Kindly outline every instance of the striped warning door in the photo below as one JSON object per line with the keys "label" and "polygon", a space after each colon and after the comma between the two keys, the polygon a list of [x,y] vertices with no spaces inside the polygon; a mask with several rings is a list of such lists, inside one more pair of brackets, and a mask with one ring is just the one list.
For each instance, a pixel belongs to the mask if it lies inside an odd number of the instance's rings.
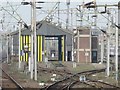
{"label": "striped warning door", "polygon": [[42,61],[42,36],[41,35],[37,35],[37,58],[38,62]]}
{"label": "striped warning door", "polygon": [[28,62],[28,52],[24,52],[24,46],[28,46],[28,50],[30,51],[30,40],[31,42],[30,37],[29,35],[23,35],[19,38],[22,38],[20,40],[20,44],[21,56],[21,61],[25,61]]}

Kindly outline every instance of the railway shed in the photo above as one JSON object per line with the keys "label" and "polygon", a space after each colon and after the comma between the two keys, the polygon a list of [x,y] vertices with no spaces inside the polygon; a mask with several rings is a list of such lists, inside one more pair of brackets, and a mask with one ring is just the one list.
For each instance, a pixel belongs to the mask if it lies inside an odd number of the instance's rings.
{"label": "railway shed", "polygon": [[[58,26],[53,23],[46,21],[39,21],[41,22],[37,22],[36,25],[37,31],[36,29],[37,41],[37,60],[40,61],[44,61],[46,56],[49,59],[47,60],[51,60],[66,61],[72,61],[72,40],[73,32],[69,30],[63,29],[59,26]],[[26,61],[28,61],[28,56],[29,58],[30,53],[29,53],[31,50],[31,26],[28,26],[28,28],[22,28],[21,32],[20,43],[21,59],[21,60]],[[12,42],[10,46],[11,46],[10,48],[12,56],[13,55],[18,55],[19,49],[19,30],[15,31],[10,34],[11,38],[11,42]],[[28,50],[29,52],[25,52],[24,49],[25,46],[28,46]]]}

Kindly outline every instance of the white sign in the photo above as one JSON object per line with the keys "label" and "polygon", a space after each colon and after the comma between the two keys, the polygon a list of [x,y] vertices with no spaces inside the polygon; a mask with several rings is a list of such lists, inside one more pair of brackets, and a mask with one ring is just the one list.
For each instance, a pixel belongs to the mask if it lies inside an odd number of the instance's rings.
{"label": "white sign", "polygon": [[42,55],[44,55],[44,51],[42,51]]}
{"label": "white sign", "polygon": [[53,58],[55,56],[53,52],[52,55]]}

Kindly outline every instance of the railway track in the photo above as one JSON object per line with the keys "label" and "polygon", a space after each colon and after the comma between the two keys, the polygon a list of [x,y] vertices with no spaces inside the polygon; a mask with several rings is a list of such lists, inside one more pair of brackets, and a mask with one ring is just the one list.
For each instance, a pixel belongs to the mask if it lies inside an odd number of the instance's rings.
{"label": "railway track", "polygon": [[[120,90],[120,87],[115,86],[104,82],[102,82],[95,80],[86,80],[85,82],[75,81],[68,86],[67,89],[67,90],[71,90],[73,88],[77,88],[75,87],[79,88],[83,88],[83,86],[87,88],[102,88],[100,89],[105,88],[111,88],[116,90]],[[82,86],[82,87],[79,86],[83,85]]]}
{"label": "railway track", "polygon": [[1,68],[0,68],[2,71],[2,90],[5,90],[11,88],[19,90],[24,90],[24,88],[14,79],[9,75]]}
{"label": "railway track", "polygon": [[[85,75],[86,76],[91,75],[97,73],[103,72],[105,69],[99,69],[101,70],[96,70],[86,71],[78,73],[77,73],[62,80],[58,81],[51,85],[45,88],[45,90],[64,90],[70,87],[74,84],[75,84],[75,81],[76,83],[79,79],[80,74],[81,75]],[[93,85],[92,87],[94,87]],[[89,84],[88,83],[88,85],[89,85]]]}
{"label": "railway track", "polygon": [[92,84],[93,85],[97,88],[115,88],[119,90],[120,90],[120,87],[106,83],[101,81],[88,79],[87,82],[88,84]]}
{"label": "railway track", "polygon": [[55,73],[61,75],[62,76],[64,75],[69,76],[67,75],[71,76],[74,74],[72,73],[71,73],[65,70],[58,70],[45,68],[39,66],[39,70],[51,73]]}
{"label": "railway track", "polygon": [[[83,88],[84,86],[85,88],[95,88],[95,86],[92,85],[85,82],[80,82],[80,81],[73,81],[72,83],[67,86],[67,88],[65,89],[70,90],[74,85],[79,85],[79,87],[77,86],[77,88]],[[81,87],[80,87],[81,86]]]}

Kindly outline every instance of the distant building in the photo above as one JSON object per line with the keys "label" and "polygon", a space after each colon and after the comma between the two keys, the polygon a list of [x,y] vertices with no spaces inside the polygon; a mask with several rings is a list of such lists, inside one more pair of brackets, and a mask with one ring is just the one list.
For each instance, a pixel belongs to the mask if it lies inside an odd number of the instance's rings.
{"label": "distant building", "polygon": [[90,33],[90,29],[86,27],[78,27],[80,28],[76,28],[78,29],[73,31],[75,32],[76,30],[76,33],[74,37],[74,58],[76,62],[85,63],[91,62],[91,38],[90,40],[91,36]]}
{"label": "distant building", "polygon": [[98,46],[97,48],[98,44],[98,40],[96,36],[92,36],[91,33],[91,29],[88,27],[79,27],[79,29],[78,27],[76,31],[76,29],[74,30],[75,34],[74,39],[74,58],[76,62],[85,63],[96,63],[97,61],[97,50]]}
{"label": "distant building", "polygon": [[[65,29],[63,29],[60,27],[50,22],[44,21],[40,21],[42,22],[37,22],[36,26],[37,30],[36,29],[37,39],[37,60],[40,61],[44,61],[45,59],[45,57],[47,57],[49,61],[50,60],[67,61],[72,61],[72,38],[73,32]],[[31,49],[31,30],[30,26],[27,28],[23,28],[21,33],[20,42],[21,58],[22,61],[28,61],[28,57],[29,53],[24,51],[24,47],[27,46],[28,46],[28,50],[30,53]],[[11,38],[11,42],[13,42],[11,46],[12,53],[14,56],[14,54],[18,55],[19,47],[18,48],[19,44],[19,34],[18,30],[16,31],[11,33],[10,35],[12,39]]]}

